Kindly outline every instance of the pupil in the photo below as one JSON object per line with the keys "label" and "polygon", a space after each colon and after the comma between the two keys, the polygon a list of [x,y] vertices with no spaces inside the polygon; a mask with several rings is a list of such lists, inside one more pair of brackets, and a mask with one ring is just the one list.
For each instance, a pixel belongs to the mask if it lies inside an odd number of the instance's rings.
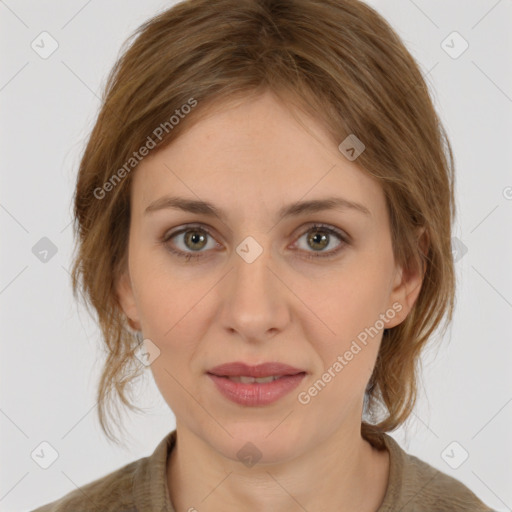
{"label": "pupil", "polygon": [[[310,239],[313,243],[314,244],[321,244],[321,248],[325,247],[326,246],[327,236],[326,234],[321,234],[321,233],[317,231]],[[320,237],[320,240],[318,240],[318,237]],[[321,243],[324,242],[323,244]]]}
{"label": "pupil", "polygon": [[[198,232],[189,232],[187,236],[187,240],[191,242],[194,245],[200,242],[202,238],[203,243],[205,238],[203,234],[198,234]],[[204,244],[200,247],[201,249]]]}

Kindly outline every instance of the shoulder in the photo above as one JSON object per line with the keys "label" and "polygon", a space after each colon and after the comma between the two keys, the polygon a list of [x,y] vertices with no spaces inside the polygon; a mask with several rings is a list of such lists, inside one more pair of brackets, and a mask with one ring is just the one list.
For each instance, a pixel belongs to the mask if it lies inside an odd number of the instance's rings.
{"label": "shoulder", "polygon": [[126,465],[117,470],[72,491],[59,499],[34,510],[33,512],[89,512],[101,510],[103,512],[131,512],[130,508],[134,511],[132,500],[132,491],[133,477],[139,467],[144,464],[146,458],[142,458]]}
{"label": "shoulder", "polygon": [[385,434],[384,441],[390,455],[390,470],[388,488],[382,505],[378,512],[389,512],[399,510],[406,512],[493,512],[493,510],[484,504],[471,490],[458,480],[439,470],[418,458],[405,452],[391,436]]}
{"label": "shoulder", "polygon": [[151,455],[136,460],[104,476],[74,490],[57,500],[31,511],[34,512],[136,512],[140,510],[171,510],[166,480],[166,465],[167,457],[176,442],[176,429],[164,437]]}

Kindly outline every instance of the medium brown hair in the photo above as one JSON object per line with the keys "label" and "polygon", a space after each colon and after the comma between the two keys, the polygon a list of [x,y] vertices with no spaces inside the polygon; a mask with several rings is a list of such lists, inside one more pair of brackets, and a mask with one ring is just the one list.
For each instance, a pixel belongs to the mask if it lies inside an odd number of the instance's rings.
{"label": "medium brown hair", "polygon": [[[111,71],[103,95],[101,109],[81,159],[74,201],[77,250],[72,271],[74,296],[81,292],[97,314],[107,352],[98,390],[98,411],[101,427],[110,440],[118,442],[110,427],[109,416],[118,427],[122,426],[113,412],[118,400],[132,410],[138,410],[127,397],[131,382],[141,374],[141,365],[133,362],[136,343],[116,295],[116,284],[126,266],[130,213],[130,185],[133,173],[125,164],[153,135],[157,126],[167,127],[153,152],[166,146],[207,111],[207,106],[271,89],[286,103],[295,104],[325,125],[338,144],[353,133],[367,146],[355,163],[382,185],[388,208],[395,261],[406,268],[424,268],[424,277],[419,297],[406,319],[394,328],[385,329],[375,367],[365,394],[365,413],[380,412],[379,422],[362,421],[362,437],[382,447],[382,433],[398,428],[412,412],[416,399],[420,352],[444,318],[450,323],[454,306],[455,280],[451,247],[451,226],[455,215],[452,151],[419,67],[393,29],[375,10],[358,0],[186,0],[148,20],[125,42],[127,46]],[[172,128],[166,121],[192,98],[198,103],[194,110]],[[420,227],[425,231],[421,241],[417,238]]]}

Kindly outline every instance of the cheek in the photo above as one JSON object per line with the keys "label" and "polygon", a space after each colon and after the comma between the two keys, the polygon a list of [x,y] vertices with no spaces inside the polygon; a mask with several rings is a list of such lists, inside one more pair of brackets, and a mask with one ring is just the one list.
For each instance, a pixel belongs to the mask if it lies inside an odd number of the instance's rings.
{"label": "cheek", "polygon": [[204,293],[195,293],[190,287],[184,286],[175,281],[170,285],[160,276],[153,281],[149,275],[146,281],[139,290],[139,307],[144,335],[148,337],[153,337],[163,348],[177,350],[188,347],[192,344],[194,339],[200,339],[202,307],[201,298]]}
{"label": "cheek", "polygon": [[312,308],[318,317],[308,321],[309,331],[308,336],[322,360],[319,388],[323,387],[323,382],[328,381],[318,403],[326,404],[332,400],[356,407],[365,389],[374,367],[385,326],[381,317],[388,312],[390,260],[376,254],[359,255],[344,266],[333,279],[325,280],[323,286],[314,288],[316,291],[308,296]]}
{"label": "cheek", "polygon": [[[152,336],[156,339],[163,341],[175,337],[175,331],[180,329],[181,319],[187,320],[188,315],[194,314],[194,308],[200,299],[197,282],[193,287],[185,272],[180,272],[176,264],[172,262],[170,256],[162,247],[156,246],[151,247],[149,241],[139,237],[140,243],[133,244],[130,265],[130,272],[134,286],[135,298],[143,329],[144,335],[148,337]],[[205,287],[208,287],[208,278],[203,282]]]}
{"label": "cheek", "polygon": [[341,416],[355,414],[361,405],[361,400],[374,368],[382,337],[382,331],[376,323],[379,319],[381,301],[374,286],[364,286],[360,285],[348,288],[351,283],[347,279],[345,288],[331,288],[331,299],[323,303],[318,311],[318,316],[322,319],[332,332],[326,336],[326,327],[315,319],[310,323],[309,340],[314,346],[314,351],[320,356],[321,364],[318,368],[318,372],[309,383],[310,387],[301,389],[305,392],[304,398],[322,410],[326,421],[338,421]]}
{"label": "cheek", "polygon": [[214,318],[214,308],[211,301],[212,293],[208,293],[219,282],[219,277],[211,273],[191,278],[191,273],[179,269],[177,265],[170,263],[163,251],[146,252],[145,256],[138,259],[139,265],[133,269],[134,280],[136,287],[137,306],[139,313],[144,337],[150,339],[160,349],[160,355],[151,366],[158,386],[166,397],[179,397],[183,390],[171,376],[185,386],[191,375],[203,370],[197,363],[196,356],[200,355],[199,361],[204,360],[205,350],[201,344]]}
{"label": "cheek", "polygon": [[[331,331],[332,336],[328,337],[334,345],[344,345],[366,329],[374,326],[388,307],[389,293],[389,268],[381,258],[371,257],[360,257],[355,264],[348,264],[341,269],[339,273],[324,281],[321,286],[312,289],[317,290],[313,293],[309,292],[308,299],[313,309]],[[380,322],[376,325],[379,329]]]}
{"label": "cheek", "polygon": [[204,305],[201,298],[211,285],[203,287],[191,286],[180,279],[166,274],[166,270],[152,267],[151,271],[145,272],[137,290],[142,327],[145,338],[149,338],[161,351],[150,367],[156,384],[166,402],[173,411],[186,411],[190,406],[190,397],[186,391],[191,389],[191,375],[195,373],[194,358],[199,351],[200,342],[203,338],[207,323],[204,318]]}

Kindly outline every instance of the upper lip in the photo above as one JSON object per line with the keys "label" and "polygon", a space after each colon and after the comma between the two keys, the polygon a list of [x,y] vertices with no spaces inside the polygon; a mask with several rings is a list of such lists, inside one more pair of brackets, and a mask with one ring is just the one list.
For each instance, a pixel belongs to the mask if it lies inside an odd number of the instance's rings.
{"label": "upper lip", "polygon": [[232,362],[220,365],[210,369],[208,373],[220,376],[224,376],[228,377],[233,376],[245,376],[257,378],[263,377],[293,375],[301,373],[305,373],[305,370],[298,369],[289,365],[276,362],[270,362],[257,365],[249,365],[242,362]]}

